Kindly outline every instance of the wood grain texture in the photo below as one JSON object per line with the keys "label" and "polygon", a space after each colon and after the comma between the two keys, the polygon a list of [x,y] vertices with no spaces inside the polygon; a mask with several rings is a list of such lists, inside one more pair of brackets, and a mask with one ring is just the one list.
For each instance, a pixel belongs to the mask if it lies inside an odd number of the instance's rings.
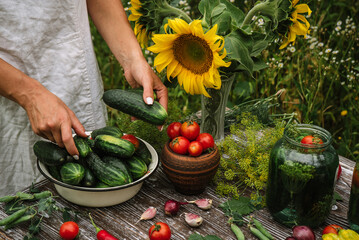
{"label": "wood grain texture", "polygon": [[[90,212],[98,227],[105,229],[119,239],[128,240],[143,240],[148,239],[148,230],[153,223],[160,221],[165,222],[171,227],[172,233],[172,240],[179,240],[186,239],[193,233],[198,233],[204,235],[214,234],[220,237],[224,240],[233,240],[236,238],[226,223],[228,219],[218,206],[228,199],[216,196],[213,188],[207,187],[203,193],[193,196],[186,196],[176,192],[174,188],[164,174],[161,165],[157,171],[150,179],[146,181],[138,194],[127,202],[112,207],[100,208],[91,208],[81,207],[70,203],[60,197],[57,200],[60,206],[83,212],[85,214],[79,217],[78,223],[80,228],[81,235],[80,240],[91,240],[96,239],[96,233],[86,213]],[[320,233],[326,224],[337,224],[347,228],[348,224],[346,219],[352,174],[355,163],[345,158],[340,157],[340,161],[342,165],[342,176],[336,186],[336,190],[344,200],[337,203],[338,209],[331,212],[331,214],[324,225],[314,230],[318,239],[320,239]],[[163,209],[164,202],[169,199],[182,200],[194,200],[201,198],[209,198],[213,199],[213,208],[207,211],[197,208],[194,204],[190,204],[182,206],[177,216],[171,217],[165,215]],[[254,212],[254,215],[269,231],[277,240],[282,240],[291,235],[291,229],[283,226],[273,221],[269,213],[266,209]],[[38,236],[39,239],[52,240],[52,239],[59,240],[58,231],[62,223],[62,215],[57,213],[50,218],[46,218],[42,225],[42,230]],[[0,239],[5,240],[20,240],[26,235],[28,224],[6,231],[1,226],[0,231]],[[201,215],[204,219],[203,224],[198,228],[191,228],[185,223],[183,213],[192,212]],[[141,215],[149,206],[153,206],[157,208],[158,212],[155,219],[137,222]],[[57,194],[52,184],[49,181],[45,180],[34,185],[42,190],[51,190],[56,196]],[[247,239],[252,240],[256,239],[244,224],[241,228]],[[3,205],[0,205],[0,219],[6,216],[3,210]]]}

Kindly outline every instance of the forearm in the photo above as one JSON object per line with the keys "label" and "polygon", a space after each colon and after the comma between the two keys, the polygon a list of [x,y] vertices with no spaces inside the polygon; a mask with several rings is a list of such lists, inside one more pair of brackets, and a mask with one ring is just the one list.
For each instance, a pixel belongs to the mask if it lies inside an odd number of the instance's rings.
{"label": "forearm", "polygon": [[17,69],[0,58],[0,95],[5,97],[16,102],[24,108],[27,107],[26,106],[34,96],[40,92],[42,92],[38,90],[46,90],[39,82],[23,73],[23,72]]}
{"label": "forearm", "polygon": [[142,51],[139,45],[131,27],[127,19],[127,17],[122,5],[121,0],[87,0],[87,4],[89,13],[96,27],[108,45],[114,55],[119,62],[125,69],[129,67],[128,65],[136,59],[143,58]]}

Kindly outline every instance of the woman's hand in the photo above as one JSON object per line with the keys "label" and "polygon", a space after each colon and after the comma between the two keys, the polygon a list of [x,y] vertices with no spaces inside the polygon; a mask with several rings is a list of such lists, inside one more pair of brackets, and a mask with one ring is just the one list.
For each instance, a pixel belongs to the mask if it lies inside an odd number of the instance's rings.
{"label": "woman's hand", "polygon": [[30,77],[1,59],[0,60],[0,95],[16,102],[25,109],[29,118],[33,131],[38,135],[57,143],[61,147],[65,147],[70,155],[74,156],[79,154],[72,137],[72,130],[73,128],[78,136],[87,137],[84,128],[73,112],[55,95],[49,91],[40,83],[36,80]]}
{"label": "woman's hand", "polygon": [[73,112],[55,95],[40,86],[33,98],[27,103],[23,105],[29,118],[33,131],[38,135],[57,143],[61,147],[65,147],[69,154],[73,156],[78,156],[78,151],[75,145],[72,135],[72,128],[80,137],[87,137],[84,128]]}

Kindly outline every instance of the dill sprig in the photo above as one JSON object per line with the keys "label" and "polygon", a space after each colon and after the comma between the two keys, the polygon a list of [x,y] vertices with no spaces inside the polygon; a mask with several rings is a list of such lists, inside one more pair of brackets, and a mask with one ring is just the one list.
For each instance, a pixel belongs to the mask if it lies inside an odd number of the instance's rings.
{"label": "dill sprig", "polygon": [[285,122],[281,121],[274,121],[274,127],[269,127],[261,123],[256,116],[244,111],[240,116],[240,123],[231,125],[230,129],[230,133],[218,146],[223,156],[222,156],[219,169],[214,179],[217,193],[222,196],[230,196],[238,200],[241,193],[246,189],[250,189],[251,193],[251,199],[259,204],[264,204],[263,192],[268,178],[268,174],[269,158],[271,149],[277,141],[282,137],[284,129]]}

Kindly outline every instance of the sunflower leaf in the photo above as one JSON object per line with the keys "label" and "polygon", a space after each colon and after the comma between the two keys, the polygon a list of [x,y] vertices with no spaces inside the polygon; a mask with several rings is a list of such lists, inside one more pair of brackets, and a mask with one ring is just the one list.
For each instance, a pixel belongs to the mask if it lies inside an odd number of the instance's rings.
{"label": "sunflower leaf", "polygon": [[234,60],[239,62],[242,66],[246,70],[252,75],[254,62],[250,55],[251,51],[251,50],[248,49],[251,45],[246,41],[243,40],[242,35],[239,30],[232,32],[225,37],[225,47],[228,53],[228,57],[230,60]]}

